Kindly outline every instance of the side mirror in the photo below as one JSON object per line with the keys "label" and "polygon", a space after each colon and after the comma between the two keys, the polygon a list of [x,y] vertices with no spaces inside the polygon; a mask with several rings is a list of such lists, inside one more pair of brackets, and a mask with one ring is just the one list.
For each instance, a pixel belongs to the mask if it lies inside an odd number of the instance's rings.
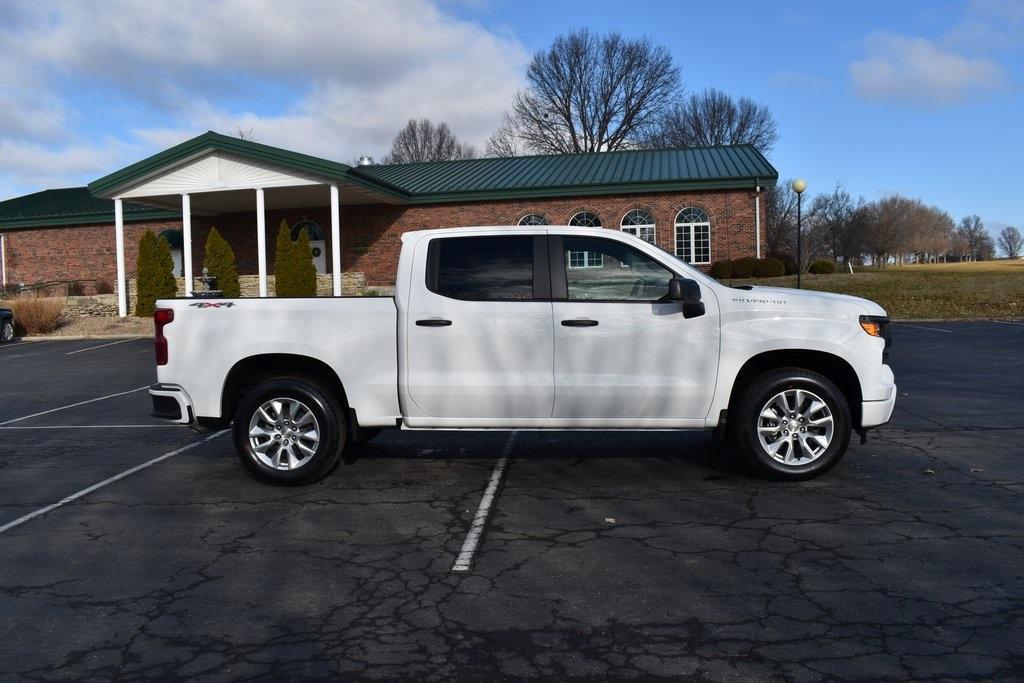
{"label": "side mirror", "polygon": [[695,280],[675,277],[670,280],[667,298],[672,301],[682,302],[683,313],[685,318],[697,317],[705,313],[705,307],[701,300],[701,290],[699,285]]}

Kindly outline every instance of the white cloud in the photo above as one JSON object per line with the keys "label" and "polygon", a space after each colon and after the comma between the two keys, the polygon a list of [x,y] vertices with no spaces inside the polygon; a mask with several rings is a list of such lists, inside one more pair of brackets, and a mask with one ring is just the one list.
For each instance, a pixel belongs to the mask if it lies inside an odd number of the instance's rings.
{"label": "white cloud", "polygon": [[987,59],[966,57],[956,52],[943,49],[923,38],[912,38],[890,33],[875,33],[866,40],[867,55],[864,59],[851,63],[849,70],[856,91],[865,98],[928,105],[945,105],[964,101],[970,97],[999,89],[1005,84],[1007,77],[1001,66]]}
{"label": "white cloud", "polygon": [[[0,20],[0,143],[46,151],[39,163],[52,165],[53,177],[82,178],[82,155],[93,149],[98,164],[112,161],[108,149],[74,130],[80,123],[66,92],[69,85],[107,97],[112,115],[123,101],[125,111],[159,111],[125,130],[113,165],[100,172],[115,170],[127,145],[137,145],[142,156],[209,129],[230,132],[238,125],[252,130],[259,141],[345,161],[364,153],[381,154],[389,147],[391,138],[410,117],[446,120],[458,135],[478,145],[495,128],[521,82],[528,51],[515,39],[443,13],[431,0],[307,0],[286,3],[275,0],[178,0],[174,3],[133,0],[117,3],[53,3],[24,0],[4,6]],[[0,178],[28,170],[0,156]],[[28,176],[1,183],[22,185]],[[6,87],[16,81],[24,90]]]}

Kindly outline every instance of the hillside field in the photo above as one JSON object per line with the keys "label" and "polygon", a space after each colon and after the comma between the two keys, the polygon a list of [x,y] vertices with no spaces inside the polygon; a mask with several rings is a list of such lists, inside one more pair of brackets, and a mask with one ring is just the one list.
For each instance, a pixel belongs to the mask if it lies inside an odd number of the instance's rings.
{"label": "hillside field", "polygon": [[[802,288],[860,296],[875,301],[884,307],[892,319],[1024,318],[1024,260],[998,260],[984,262],[911,265],[881,269],[867,268],[856,269],[852,275],[847,272],[825,275],[804,274]],[[778,278],[731,280],[728,284],[750,284],[781,287],[796,287],[796,276]]]}

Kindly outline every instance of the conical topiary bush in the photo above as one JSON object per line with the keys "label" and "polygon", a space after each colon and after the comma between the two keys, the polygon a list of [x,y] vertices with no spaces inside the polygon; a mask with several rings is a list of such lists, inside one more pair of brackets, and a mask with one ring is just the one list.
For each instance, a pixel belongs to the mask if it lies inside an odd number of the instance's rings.
{"label": "conical topiary bush", "polygon": [[236,298],[240,296],[240,290],[237,267],[233,250],[227,242],[215,228],[211,228],[206,243],[204,265],[210,275],[216,278],[216,287],[221,290],[225,298]]}

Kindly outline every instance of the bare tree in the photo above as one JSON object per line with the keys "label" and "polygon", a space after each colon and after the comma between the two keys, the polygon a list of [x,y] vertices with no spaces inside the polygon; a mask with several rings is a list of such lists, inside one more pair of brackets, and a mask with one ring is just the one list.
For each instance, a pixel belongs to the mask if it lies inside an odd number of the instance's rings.
{"label": "bare tree", "polygon": [[691,95],[684,101],[673,105],[661,119],[648,142],[650,146],[665,147],[685,147],[740,144],[750,144],[766,155],[774,147],[779,137],[776,121],[767,107],[745,97],[735,100],[729,95],[712,87]]}
{"label": "bare tree", "polygon": [[243,128],[240,124],[236,124],[235,129],[235,137],[236,137],[242,140],[255,141],[254,129],[251,127],[247,128]]}
{"label": "bare tree", "polygon": [[920,205],[919,201],[896,195],[891,195],[871,204],[862,219],[861,232],[866,252],[872,256],[876,266],[883,267],[887,264],[890,255],[897,254],[905,246],[911,227],[913,214]]}
{"label": "bare tree", "polygon": [[963,218],[956,230],[966,247],[965,254],[968,260],[978,260],[981,255],[984,239],[988,234],[979,216],[975,215],[971,215]]}
{"label": "bare tree", "polygon": [[649,39],[627,39],[615,32],[599,36],[585,28],[556,38],[551,47],[535,54],[526,72],[527,86],[517,94],[509,116],[514,134],[527,150],[539,153],[567,153],[609,151],[634,146],[645,138],[649,129],[676,99],[680,88],[680,74],[667,48],[653,44]]}
{"label": "bare tree", "polygon": [[851,197],[842,184],[837,182],[831,193],[815,195],[808,212],[808,218],[810,243],[835,261],[841,260],[848,261],[859,256],[862,251],[859,234],[854,228],[853,218],[856,207]]}
{"label": "bare tree", "polygon": [[1024,237],[1016,227],[1008,226],[1003,228],[998,237],[998,244],[1001,251],[1009,258],[1014,259],[1019,258],[1024,247]]}
{"label": "bare tree", "polygon": [[792,189],[790,179],[771,187],[766,188],[764,192],[764,218],[767,252],[771,255],[790,255],[795,254],[795,248],[797,213],[797,195]]}
{"label": "bare tree", "polygon": [[413,119],[395,136],[390,153],[384,158],[383,163],[409,163],[442,161],[473,158],[477,155],[474,147],[459,141],[445,122],[436,125],[427,118],[418,121]]}
{"label": "bare tree", "polygon": [[504,158],[522,156],[524,152],[522,145],[516,131],[514,122],[507,113],[502,124],[488,139],[485,144],[485,156],[491,158]]}

